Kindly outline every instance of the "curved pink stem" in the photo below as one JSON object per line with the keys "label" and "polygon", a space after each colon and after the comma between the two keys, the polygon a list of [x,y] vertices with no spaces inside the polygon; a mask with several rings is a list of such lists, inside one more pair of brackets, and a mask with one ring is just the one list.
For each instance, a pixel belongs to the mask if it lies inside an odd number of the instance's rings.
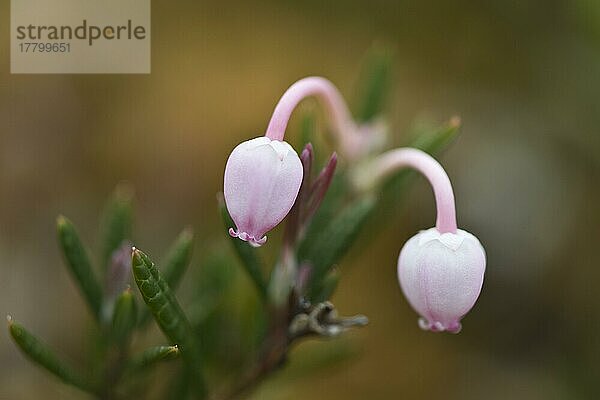
{"label": "curved pink stem", "polygon": [[441,164],[428,154],[420,150],[411,148],[399,148],[384,153],[375,159],[374,163],[375,179],[381,178],[399,169],[406,167],[410,167],[422,173],[429,181],[433,189],[436,201],[437,213],[436,227],[440,233],[456,233],[457,227],[455,209],[455,201],[452,187],[448,176]]}
{"label": "curved pink stem", "polygon": [[334,130],[341,136],[349,136],[353,131],[353,120],[346,104],[343,98],[337,89],[329,80],[319,77],[307,77],[296,82],[285,92],[276,106],[266,131],[265,135],[273,140],[283,141],[286,128],[292,113],[301,101],[307,97],[312,96],[318,97],[325,105],[331,118],[331,123]]}

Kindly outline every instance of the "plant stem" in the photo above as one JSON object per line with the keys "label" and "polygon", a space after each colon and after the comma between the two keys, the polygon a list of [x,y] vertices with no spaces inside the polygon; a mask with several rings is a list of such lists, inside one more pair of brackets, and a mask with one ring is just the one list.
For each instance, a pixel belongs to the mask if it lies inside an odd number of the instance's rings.
{"label": "plant stem", "polygon": [[425,176],[430,183],[433,189],[436,201],[437,211],[436,227],[440,233],[456,233],[457,228],[455,208],[455,201],[452,187],[448,175],[440,164],[430,155],[420,150],[411,148],[399,148],[382,154],[375,159],[372,166],[368,168],[370,181],[376,182],[388,175],[400,169],[408,167],[415,169]]}
{"label": "plant stem", "polygon": [[273,311],[274,316],[268,333],[262,344],[262,349],[258,358],[254,364],[243,377],[239,380],[239,382],[230,392],[220,396],[216,396],[213,400],[234,400],[244,398],[254,391],[265,378],[282,366],[286,358],[291,341],[288,334],[288,327],[290,319],[290,306],[283,309]]}
{"label": "plant stem", "polygon": [[324,102],[334,129],[341,139],[352,134],[354,129],[354,124],[349,110],[343,98],[337,89],[329,80],[319,77],[307,77],[296,82],[283,94],[274,111],[266,131],[265,135],[273,140],[283,141],[286,128],[292,113],[301,101],[307,97],[312,96],[316,96]]}

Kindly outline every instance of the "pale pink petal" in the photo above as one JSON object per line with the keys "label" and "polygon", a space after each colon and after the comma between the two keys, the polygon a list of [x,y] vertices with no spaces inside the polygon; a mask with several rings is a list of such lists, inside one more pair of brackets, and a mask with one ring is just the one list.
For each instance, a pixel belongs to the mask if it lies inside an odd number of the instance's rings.
{"label": "pale pink petal", "polygon": [[247,241],[256,246],[260,246],[266,242],[266,233],[282,221],[288,213],[293,205],[299,190],[303,175],[303,169],[298,155],[288,143],[272,140],[266,137],[260,137],[242,143],[233,150],[227,162],[224,178],[224,197],[228,211],[235,224],[237,229],[229,231],[231,235]]}
{"label": "pale pink petal", "polygon": [[485,269],[485,253],[479,241],[471,234],[460,229],[455,233],[445,233],[440,235],[436,228],[431,228],[412,237],[405,245],[400,254],[398,264],[398,276],[401,288],[412,307],[423,317],[418,324],[424,329],[435,331],[447,331],[456,333],[461,330],[460,320],[473,306],[481,290]]}

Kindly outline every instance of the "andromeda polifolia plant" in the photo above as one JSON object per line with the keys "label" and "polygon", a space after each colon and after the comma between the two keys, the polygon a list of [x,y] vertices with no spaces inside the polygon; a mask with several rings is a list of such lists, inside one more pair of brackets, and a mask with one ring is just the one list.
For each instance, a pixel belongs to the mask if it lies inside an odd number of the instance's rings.
{"label": "andromeda polifolia plant", "polygon": [[[291,347],[306,337],[337,337],[350,328],[368,324],[365,315],[341,317],[330,299],[340,280],[345,254],[369,224],[381,226],[383,216],[414,179],[408,168],[423,174],[432,187],[437,207],[436,226],[417,233],[401,249],[397,267],[400,286],[412,308],[420,315],[419,326],[427,331],[459,333],[462,318],[471,310],[481,290],[486,262],[485,250],[475,236],[457,227],[453,188],[443,167],[433,158],[450,143],[460,129],[457,117],[442,126],[416,126],[406,147],[391,149],[392,136],[383,114],[390,84],[390,54],[379,50],[371,52],[363,72],[354,112],[350,111],[338,89],[327,79],[312,76],[295,82],[284,94],[276,106],[264,135],[244,141],[233,149],[224,168],[224,192],[217,196],[224,233],[219,240],[204,245],[194,268],[184,275],[191,258],[192,234],[187,229],[177,238],[163,261],[155,265],[152,254],[143,252],[132,236],[132,193],[128,188],[118,188],[103,218],[99,261],[95,266],[71,222],[60,216],[57,225],[59,241],[68,268],[94,318],[93,353],[84,366],[73,366],[13,319],[9,317],[9,332],[24,354],[64,382],[102,399],[144,398],[150,395],[160,398],[228,400],[247,397],[267,376],[287,364]],[[320,102],[325,127],[320,126],[315,111],[305,112],[300,131],[300,152],[284,139],[291,116],[301,103],[311,96]],[[152,319],[165,338],[147,343]],[[323,157],[325,145],[318,133],[330,133],[331,155]],[[267,234],[281,224],[281,239],[267,242]],[[276,250],[274,265],[266,265],[266,252]],[[187,290],[179,295],[174,292],[185,276]],[[160,368],[162,380],[152,380],[154,370]],[[334,340],[324,347],[335,350]]]}

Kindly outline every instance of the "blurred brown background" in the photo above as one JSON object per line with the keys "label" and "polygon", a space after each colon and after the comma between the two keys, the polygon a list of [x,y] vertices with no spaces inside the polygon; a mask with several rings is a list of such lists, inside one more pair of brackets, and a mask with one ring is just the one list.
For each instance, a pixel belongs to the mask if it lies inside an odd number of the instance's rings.
{"label": "blurred brown background", "polygon": [[[89,244],[94,244],[96,223],[106,197],[120,180],[133,182],[137,195],[137,238],[146,248],[162,253],[180,228],[190,223],[198,233],[198,251],[225,238],[216,213],[215,193],[221,189],[225,158],[236,143],[262,133],[277,99],[291,83],[301,77],[316,74],[330,78],[351,99],[364,56],[374,43],[384,43],[395,51],[393,96],[388,111],[394,143],[403,143],[403,134],[417,117],[427,115],[441,121],[457,113],[463,120],[462,136],[441,156],[457,192],[459,224],[478,235],[488,251],[488,268],[483,293],[474,310],[463,320],[463,332],[456,336],[421,332],[396,282],[395,262],[400,247],[411,234],[434,223],[433,198],[422,180],[416,184],[390,225],[367,233],[373,239],[353,251],[342,263],[346,275],[334,299],[343,314],[364,313],[372,319],[368,327],[350,335],[359,352],[348,362],[310,374],[311,364],[300,365],[303,353],[319,351],[314,342],[301,345],[293,352],[290,368],[269,381],[254,397],[258,399],[428,399],[591,399],[600,397],[600,313],[598,249],[600,234],[600,4],[597,0],[369,1],[306,1],[152,2],[152,75],[9,75],[9,1],[0,3],[0,200],[0,314],[12,314],[70,358],[80,361],[85,343],[77,333],[90,328],[89,316],[61,262],[54,234],[54,218],[62,212],[72,218]],[[0,398],[80,398],[80,393],[63,386],[24,359],[4,334],[0,335]]]}

